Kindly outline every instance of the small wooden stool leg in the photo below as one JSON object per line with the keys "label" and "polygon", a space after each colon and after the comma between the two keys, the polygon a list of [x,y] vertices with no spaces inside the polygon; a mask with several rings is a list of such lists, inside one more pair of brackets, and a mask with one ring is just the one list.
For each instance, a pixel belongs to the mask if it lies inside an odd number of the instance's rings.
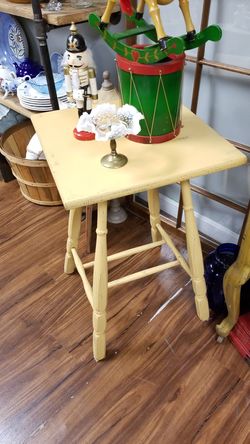
{"label": "small wooden stool leg", "polygon": [[240,311],[240,300],[241,286],[245,284],[250,277],[250,214],[249,212],[241,243],[239,254],[236,260],[229,268],[224,276],[223,287],[228,313],[228,315],[220,324],[216,326],[217,335],[224,337],[228,336],[228,335],[236,323],[238,319]]}
{"label": "small wooden stool leg", "polygon": [[86,231],[86,252],[89,254],[91,250],[91,242],[92,224],[92,209],[93,209],[92,205],[86,207],[86,219],[85,223]]}
{"label": "small wooden stool leg", "polygon": [[209,309],[206,294],[206,286],[204,276],[204,270],[202,253],[199,235],[197,228],[194,214],[190,184],[188,180],[181,182],[183,205],[185,215],[187,248],[192,279],[192,284],[195,295],[195,300],[197,315],[202,320],[209,320]]}
{"label": "small wooden stool leg", "polygon": [[156,225],[161,223],[160,218],[160,209],[159,194],[158,189],[148,190],[148,203],[150,216],[151,232],[152,240],[153,242],[161,240],[161,236],[157,228],[156,229]]}
{"label": "small wooden stool leg", "polygon": [[66,252],[64,266],[64,272],[68,274],[69,274],[73,273],[75,269],[75,265],[73,257],[71,251],[72,248],[77,248],[80,234],[81,222],[82,207],[76,209],[70,210],[69,216],[68,227],[68,237],[66,247]]}
{"label": "small wooden stool leg", "polygon": [[107,202],[98,203],[97,212],[96,247],[95,254],[93,280],[93,351],[94,357],[97,361],[105,358],[106,352],[106,337],[105,333],[106,329],[106,315],[108,275],[107,256]]}

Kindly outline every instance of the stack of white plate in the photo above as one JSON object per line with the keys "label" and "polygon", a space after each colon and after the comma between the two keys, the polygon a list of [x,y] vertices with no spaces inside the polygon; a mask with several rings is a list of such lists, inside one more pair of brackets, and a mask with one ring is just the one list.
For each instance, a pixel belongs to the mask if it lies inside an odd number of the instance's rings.
{"label": "stack of white plate", "polygon": [[[20,103],[23,107],[32,111],[48,111],[52,110],[52,107],[49,94],[44,94],[40,93],[31,86],[28,81],[24,81],[24,82],[20,84],[17,88],[17,96]],[[57,91],[57,96],[60,103],[67,103],[67,97],[64,85]]]}

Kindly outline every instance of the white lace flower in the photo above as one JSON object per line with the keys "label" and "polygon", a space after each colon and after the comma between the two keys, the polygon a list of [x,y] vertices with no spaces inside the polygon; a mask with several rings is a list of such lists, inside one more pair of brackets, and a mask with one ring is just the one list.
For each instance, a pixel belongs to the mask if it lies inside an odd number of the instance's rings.
{"label": "white lace flower", "polygon": [[87,131],[95,133],[97,141],[105,141],[118,138],[123,137],[129,134],[138,134],[141,129],[139,121],[145,117],[132,105],[125,105],[117,109],[115,105],[107,103],[104,103],[96,106],[91,112],[90,114],[85,113],[81,116],[77,125],[77,131]]}
{"label": "white lace flower", "polygon": [[112,124],[110,128],[110,131],[106,133],[106,137],[105,140],[108,140],[120,138],[125,136],[128,134],[126,125],[123,124],[125,123],[120,122],[116,122]]}
{"label": "white lace flower", "polygon": [[84,112],[80,117],[78,122],[76,128],[78,132],[83,131],[91,132],[95,132],[95,125],[93,124],[91,116],[86,112]]}
{"label": "white lace flower", "polygon": [[116,105],[108,103],[104,103],[99,105],[98,105],[93,109],[92,110],[90,114],[95,125],[98,126],[103,121],[108,121],[112,122],[113,120],[117,118],[117,112]]}
{"label": "white lace flower", "polygon": [[139,122],[142,119],[144,119],[144,116],[139,112],[137,110],[134,106],[127,104],[126,104],[122,106],[122,107],[118,109],[117,114],[119,118],[127,127],[127,134],[134,134],[134,135],[139,133],[141,129]]}

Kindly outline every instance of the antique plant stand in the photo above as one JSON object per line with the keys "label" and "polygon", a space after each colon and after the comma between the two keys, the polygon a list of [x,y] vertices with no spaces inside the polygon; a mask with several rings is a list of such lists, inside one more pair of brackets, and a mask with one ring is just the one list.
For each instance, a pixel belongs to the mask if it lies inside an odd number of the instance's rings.
{"label": "antique plant stand", "polygon": [[[73,137],[72,131],[78,118],[76,110],[55,111],[34,116],[32,120],[65,207],[69,212],[68,237],[65,260],[65,273],[73,273],[77,269],[81,277],[86,295],[93,310],[93,353],[96,360],[104,359],[106,351],[106,312],[108,289],[178,265],[182,266],[192,280],[197,314],[202,321],[209,319],[209,313],[204,276],[203,261],[199,236],[195,220],[189,180],[195,177],[220,171],[242,165],[246,163],[246,157],[231,144],[225,140],[189,110],[183,109],[183,128],[179,136],[168,142],[147,145],[123,139],[118,140],[118,149],[128,157],[128,163],[123,167],[116,170],[103,167],[100,161],[108,149],[108,144],[94,141],[80,142]],[[148,194],[152,239],[152,243],[137,247],[108,256],[107,251],[107,204],[109,200],[147,190]],[[181,184],[185,215],[188,262],[182,257],[167,232],[161,227],[158,188],[177,182]],[[176,260],[147,269],[112,281],[108,281],[108,263],[114,260],[126,257],[164,244],[165,242],[175,254]],[[82,207],[97,203],[97,212],[96,246],[94,261],[82,264],[77,250],[80,230]],[[93,266],[93,287],[89,283],[85,271]]]}

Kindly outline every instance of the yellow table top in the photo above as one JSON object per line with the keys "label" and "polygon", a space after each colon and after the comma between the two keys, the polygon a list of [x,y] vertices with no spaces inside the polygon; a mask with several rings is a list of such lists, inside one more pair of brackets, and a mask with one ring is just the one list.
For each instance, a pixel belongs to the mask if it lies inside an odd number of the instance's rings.
{"label": "yellow table top", "polygon": [[117,151],[128,156],[128,164],[118,169],[109,169],[102,166],[100,162],[102,157],[110,152],[109,142],[79,141],[74,138],[72,131],[78,121],[77,110],[73,109],[43,113],[32,116],[32,121],[41,143],[47,160],[63,202],[66,209],[71,209],[159,187],[203,175],[239,166],[245,164],[247,160],[246,156],[233,146],[190,111],[184,108],[182,117],[183,127],[179,136],[171,141],[159,144],[142,144],[122,139],[117,139]]}

